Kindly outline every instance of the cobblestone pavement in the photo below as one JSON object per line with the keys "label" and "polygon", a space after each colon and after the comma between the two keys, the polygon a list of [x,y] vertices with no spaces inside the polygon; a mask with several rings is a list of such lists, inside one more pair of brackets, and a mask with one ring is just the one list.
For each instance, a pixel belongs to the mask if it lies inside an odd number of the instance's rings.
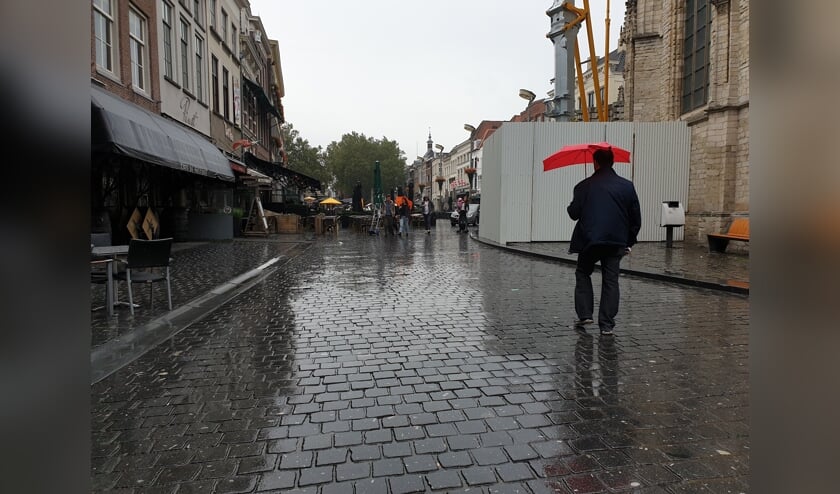
{"label": "cobblestone pavement", "polygon": [[744,296],[626,277],[621,277],[622,301],[615,337],[594,336],[572,330],[573,267],[518,255],[481,244],[440,223],[432,235],[413,234],[408,238],[382,238],[342,231],[335,237],[323,237],[247,292],[176,334],[171,340],[92,386],[92,481],[95,492],[177,493],[244,492],[353,493],[463,492],[580,493],[605,492],[748,492],[749,475],[748,343],[749,301]]}
{"label": "cobblestone pavement", "polygon": [[[673,248],[667,248],[664,242],[644,242],[634,245],[631,254],[623,259],[621,265],[622,272],[652,277],[657,279],[746,293],[749,291],[749,255],[733,252],[719,253],[710,253],[707,246],[688,242],[674,242]],[[534,243],[510,243],[505,247],[515,251],[549,257],[568,262],[576,262],[577,254],[568,254],[569,242],[536,242]]]}
{"label": "cobblestone pavement", "polygon": [[[274,257],[284,255],[306,242],[303,235],[290,235],[269,240],[239,239],[229,242],[186,242],[173,244],[171,278],[173,308],[177,307]],[[113,317],[109,317],[105,310],[91,311],[91,346],[96,347],[127,333],[168,311],[165,286],[157,283],[152,292],[153,304],[149,304],[149,294],[147,290],[134,287],[135,303],[142,305],[132,317],[127,307],[117,308]],[[95,306],[101,305],[105,298],[104,285],[91,284],[91,300]],[[119,282],[118,297],[123,301],[127,301],[128,297],[124,282]]]}

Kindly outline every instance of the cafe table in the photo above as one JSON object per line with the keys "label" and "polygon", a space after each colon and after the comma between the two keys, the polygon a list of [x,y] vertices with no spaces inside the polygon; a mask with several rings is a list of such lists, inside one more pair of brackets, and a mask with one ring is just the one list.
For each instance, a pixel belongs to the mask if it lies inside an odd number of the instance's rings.
{"label": "cafe table", "polygon": [[[129,245],[112,245],[108,246],[94,246],[91,250],[91,255],[94,260],[109,259],[115,261],[120,257],[124,257],[128,255],[129,249]],[[112,271],[111,292],[111,298],[113,306],[123,305],[128,306],[130,302],[119,301],[117,295],[117,287],[116,280],[113,279],[113,267],[108,267]],[[137,304],[134,304],[134,308],[141,307]]]}

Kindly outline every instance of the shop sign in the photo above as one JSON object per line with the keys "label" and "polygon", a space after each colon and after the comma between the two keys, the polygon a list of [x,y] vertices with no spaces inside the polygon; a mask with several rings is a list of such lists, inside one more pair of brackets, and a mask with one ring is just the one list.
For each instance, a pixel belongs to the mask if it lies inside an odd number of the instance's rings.
{"label": "shop sign", "polygon": [[241,125],[241,101],[240,88],[239,81],[234,80],[233,85],[233,94],[234,116],[234,125]]}
{"label": "shop sign", "polygon": [[197,112],[190,113],[191,99],[185,96],[180,103],[180,108],[183,114],[183,122],[193,127],[194,127],[198,116]]}

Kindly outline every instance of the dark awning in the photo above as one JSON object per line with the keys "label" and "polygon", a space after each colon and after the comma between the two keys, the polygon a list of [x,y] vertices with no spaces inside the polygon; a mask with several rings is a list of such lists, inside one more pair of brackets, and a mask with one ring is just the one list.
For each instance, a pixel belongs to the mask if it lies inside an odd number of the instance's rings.
{"label": "dark awning", "polygon": [[243,77],[243,80],[248,88],[256,97],[262,107],[267,111],[275,115],[279,119],[281,123],[284,123],[284,119],[280,113],[271,102],[261,86],[254,82],[248,79]]}
{"label": "dark awning", "polygon": [[177,123],[147,110],[95,86],[91,86],[92,114],[92,151],[110,151],[171,168],[233,182],[234,176],[227,157],[208,140],[198,133],[188,129]]}
{"label": "dark awning", "polygon": [[302,189],[310,188],[316,190],[321,190],[321,181],[284,167],[278,163],[272,163],[261,159],[247,151],[244,156],[244,161],[246,165],[280,182],[283,186],[288,187],[293,186]]}

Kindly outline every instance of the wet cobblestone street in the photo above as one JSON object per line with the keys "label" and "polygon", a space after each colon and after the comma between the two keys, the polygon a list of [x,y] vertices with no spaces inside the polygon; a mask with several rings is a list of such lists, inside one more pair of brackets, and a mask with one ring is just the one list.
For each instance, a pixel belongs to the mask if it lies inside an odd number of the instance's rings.
{"label": "wet cobblestone street", "polygon": [[[740,295],[621,276],[621,304],[614,338],[573,330],[574,266],[509,253],[475,241],[440,222],[431,235],[416,231],[407,238],[381,238],[342,230],[335,236],[316,237],[307,249],[283,250],[295,255],[251,289],[185,329],[165,343],[91,387],[92,481],[95,492],[168,493],[254,492],[345,493],[477,492],[566,493],[627,492],[651,493],[748,492],[750,451],[748,355],[749,299]],[[253,267],[277,250],[255,242],[236,262]],[[593,275],[597,304],[600,273]]]}
{"label": "wet cobblestone street", "polygon": [[[301,246],[303,242],[277,241],[260,241],[249,239],[238,239],[232,242],[200,242],[178,243],[173,245],[171,274],[173,307],[181,305],[275,256],[282,256]],[[150,309],[148,291],[135,289],[136,302],[144,307],[131,316],[127,310],[117,310],[114,317],[108,317],[104,309],[91,313],[91,346],[96,347],[127,333],[151,320],[165,312],[167,302],[165,289],[157,286],[153,292],[155,310]],[[101,285],[91,285],[91,299],[99,304],[105,299],[105,287]],[[128,298],[124,283],[119,283],[118,298],[125,302]]]}

